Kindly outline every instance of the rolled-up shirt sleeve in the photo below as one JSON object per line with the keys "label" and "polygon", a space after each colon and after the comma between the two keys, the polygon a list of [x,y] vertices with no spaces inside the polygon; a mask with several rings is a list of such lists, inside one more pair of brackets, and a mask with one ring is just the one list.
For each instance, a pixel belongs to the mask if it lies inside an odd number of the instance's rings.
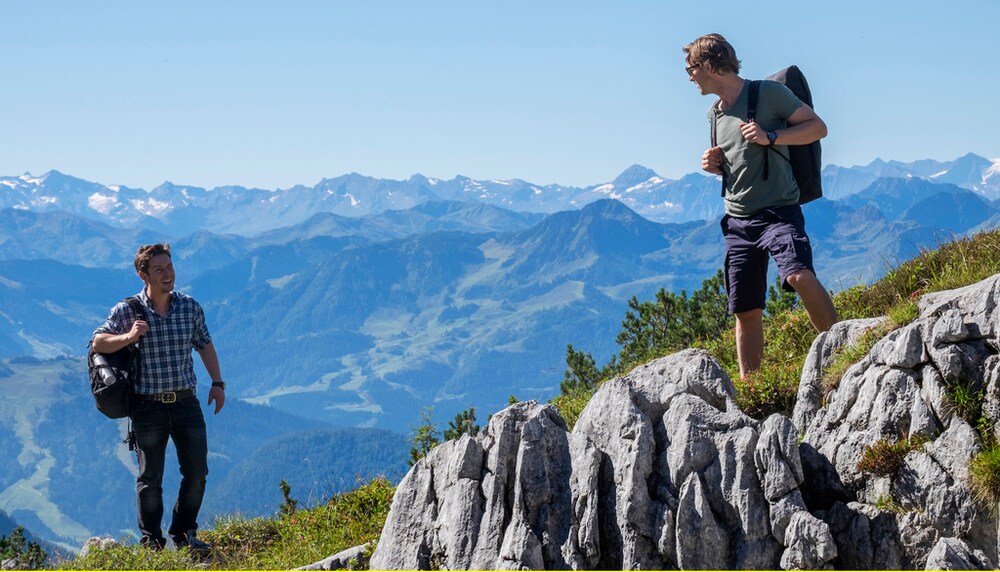
{"label": "rolled-up shirt sleeve", "polygon": [[195,350],[199,351],[212,342],[212,339],[207,326],[204,312],[201,306],[195,302],[194,315],[194,330],[192,340],[192,345]]}
{"label": "rolled-up shirt sleeve", "polygon": [[131,327],[134,318],[132,318],[130,310],[126,303],[118,303],[112,308],[110,313],[105,322],[98,327],[93,333],[91,339],[99,334],[109,334],[116,335],[126,333]]}

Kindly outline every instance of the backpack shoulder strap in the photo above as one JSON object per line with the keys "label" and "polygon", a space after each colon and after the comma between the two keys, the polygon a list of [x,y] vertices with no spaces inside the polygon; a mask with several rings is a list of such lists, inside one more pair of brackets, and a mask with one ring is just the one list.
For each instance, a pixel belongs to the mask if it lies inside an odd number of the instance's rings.
{"label": "backpack shoulder strap", "polygon": [[717,117],[713,111],[712,117],[710,121],[710,139],[711,147],[715,147],[717,144]]}
{"label": "backpack shoulder strap", "polygon": [[747,111],[747,122],[754,122],[756,117],[757,104],[759,99],[759,95],[761,80],[751,80],[748,92]]}
{"label": "backpack shoulder strap", "polygon": [[[760,80],[752,80],[749,87],[747,105],[747,122],[755,122],[761,82]],[[763,174],[763,179],[766,181],[769,177],[769,156],[772,149],[769,145],[765,151],[764,155]]]}
{"label": "backpack shoulder strap", "polygon": [[127,298],[122,301],[126,302],[139,319],[146,321],[146,314],[145,309],[141,301],[137,295],[135,295]]}
{"label": "backpack shoulder strap", "polygon": [[[713,113],[711,114],[710,125],[710,140],[712,149],[718,145],[717,138],[717,115],[714,110],[719,106],[721,99],[713,106]],[[721,197],[725,197],[726,189],[726,176],[724,172],[722,173]]]}
{"label": "backpack shoulder strap", "polygon": [[[122,301],[127,303],[132,310],[138,320],[148,321],[148,318],[144,306],[138,296],[131,296]],[[139,342],[130,345],[134,349],[133,354],[139,354]]]}
{"label": "backpack shoulder strap", "polygon": [[[129,379],[130,389],[134,387],[137,382],[141,377],[142,371],[141,348],[139,342],[135,342],[129,346],[130,350],[129,370],[130,374]],[[130,307],[138,319],[146,321],[147,317],[145,309],[141,301],[138,296],[130,296],[124,300]]]}

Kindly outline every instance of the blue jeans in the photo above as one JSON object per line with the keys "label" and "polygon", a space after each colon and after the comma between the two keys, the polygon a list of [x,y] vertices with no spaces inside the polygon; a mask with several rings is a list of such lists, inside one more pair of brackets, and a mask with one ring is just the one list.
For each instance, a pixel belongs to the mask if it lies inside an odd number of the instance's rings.
{"label": "blue jeans", "polygon": [[197,529],[197,516],[201,506],[208,472],[207,461],[207,441],[205,421],[197,397],[193,396],[171,404],[149,401],[134,401],[132,408],[132,420],[136,440],[139,470],[137,480],[138,523],[141,536],[163,541],[161,522],[163,515],[162,482],[167,441],[172,438],[177,452],[179,468],[182,477],[168,533],[173,536]]}

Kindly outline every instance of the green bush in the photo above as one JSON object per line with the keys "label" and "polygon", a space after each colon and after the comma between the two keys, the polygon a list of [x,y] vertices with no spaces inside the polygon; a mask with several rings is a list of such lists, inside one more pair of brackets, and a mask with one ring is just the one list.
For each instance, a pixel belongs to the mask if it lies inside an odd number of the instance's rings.
{"label": "green bush", "polygon": [[410,451],[409,465],[412,466],[425,456],[436,446],[440,443],[439,432],[436,425],[433,421],[433,408],[430,407],[422,409],[420,413],[421,421],[420,425],[413,427],[413,435],[409,441],[414,445]]}
{"label": "green bush", "polygon": [[36,542],[29,542],[25,536],[23,527],[19,526],[14,528],[9,537],[0,535],[0,561],[11,559],[17,559],[19,569],[35,569],[40,568],[47,558],[47,553]]}

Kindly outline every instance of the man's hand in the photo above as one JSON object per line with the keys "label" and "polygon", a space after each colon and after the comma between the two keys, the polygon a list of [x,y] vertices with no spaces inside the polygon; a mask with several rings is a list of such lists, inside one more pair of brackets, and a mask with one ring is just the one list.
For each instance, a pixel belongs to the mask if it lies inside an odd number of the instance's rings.
{"label": "man's hand", "polygon": [[702,169],[710,173],[722,176],[723,172],[722,166],[724,158],[721,147],[716,146],[705,151],[702,156]]}
{"label": "man's hand", "polygon": [[768,146],[770,143],[767,137],[766,131],[753,121],[749,123],[741,123],[740,127],[743,137],[749,142],[764,146]]}
{"label": "man's hand", "polygon": [[225,402],[225,392],[223,388],[214,386],[210,388],[207,405],[211,405],[215,402],[215,407],[214,414],[218,414],[223,407]]}
{"label": "man's hand", "polygon": [[148,331],[149,329],[147,322],[140,320],[136,320],[133,324],[131,329],[127,336],[129,344],[138,342]]}

